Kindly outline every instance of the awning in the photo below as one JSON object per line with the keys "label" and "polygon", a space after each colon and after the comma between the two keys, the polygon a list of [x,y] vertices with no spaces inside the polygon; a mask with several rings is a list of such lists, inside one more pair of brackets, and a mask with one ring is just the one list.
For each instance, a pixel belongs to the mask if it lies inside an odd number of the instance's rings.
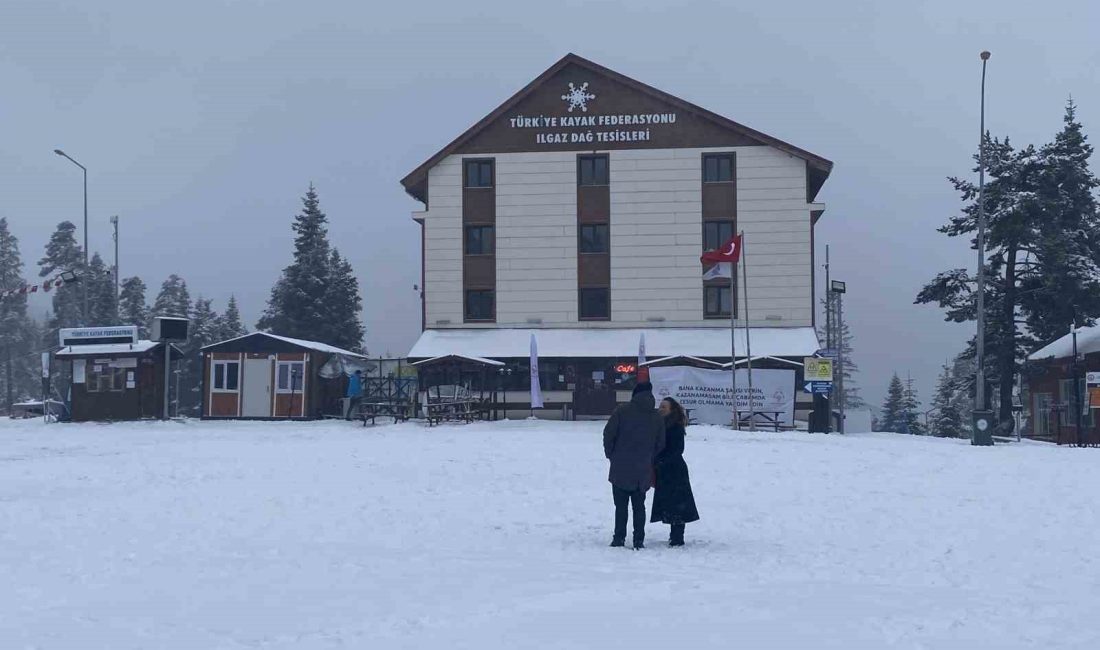
{"label": "awning", "polygon": [[[409,358],[424,359],[453,355],[485,359],[524,358],[529,356],[531,335],[535,334],[540,357],[637,358],[640,334],[645,333],[647,355],[651,357],[690,356],[704,358],[730,358],[730,329],[715,328],[629,328],[459,329],[437,329],[424,331],[409,353]],[[776,328],[753,328],[751,332],[752,350],[755,356],[800,358],[813,355],[820,347],[813,327]],[[745,350],[745,331],[739,328],[735,331],[737,350]]]}
{"label": "awning", "polygon": [[674,356],[670,356],[657,359],[648,360],[640,365],[645,366],[651,366],[657,364],[680,360],[685,360],[704,365],[714,366],[719,368],[724,367],[728,367],[729,363],[721,363],[688,355],[678,355]]}
{"label": "awning", "polygon": [[[101,344],[66,346],[55,353],[55,358],[69,358],[99,356],[140,356],[162,345],[160,342],[142,340],[132,344],[128,343]],[[183,353],[177,347],[172,345],[172,359],[178,359],[183,357]]]}
{"label": "awning", "polygon": [[482,365],[497,366],[504,366],[504,363],[490,359],[462,355],[456,354],[452,354],[426,359],[412,363],[409,365],[418,366],[429,365],[443,361],[452,360],[465,361]]}
{"label": "awning", "polygon": [[[803,363],[773,356],[758,356],[754,355],[750,360],[754,362],[761,361],[773,361],[793,366],[803,367]],[[733,365],[740,367],[747,366],[747,359],[741,358]],[[729,368],[731,364],[727,362],[728,363],[722,364],[722,368]],[[813,355],[805,355],[809,357]]]}

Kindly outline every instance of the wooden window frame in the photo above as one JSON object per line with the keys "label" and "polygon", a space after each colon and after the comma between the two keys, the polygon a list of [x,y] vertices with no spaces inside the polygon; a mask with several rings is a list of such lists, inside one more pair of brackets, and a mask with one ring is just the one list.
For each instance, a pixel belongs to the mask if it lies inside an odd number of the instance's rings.
{"label": "wooden window frame", "polygon": [[[734,286],[732,298],[730,295],[730,285],[727,281],[720,284],[716,283],[712,284],[704,284],[703,289],[703,303],[704,319],[725,319],[736,318],[737,308],[737,294],[736,285]],[[719,292],[719,312],[712,312],[708,310],[708,304],[707,293],[716,290]],[[723,295],[728,298],[732,299],[729,312],[724,313],[720,311],[720,305]]]}
{"label": "wooden window frame", "polygon": [[[238,360],[223,360],[215,359],[211,361],[211,393],[223,393],[236,394],[240,392],[240,378],[241,362]],[[232,364],[236,366],[236,378],[237,388],[231,389],[226,387],[228,383],[228,366]],[[222,388],[218,388],[217,384],[220,377],[222,381]]]}
{"label": "wooden window frame", "polygon": [[[606,255],[610,253],[610,225],[606,223],[582,223],[578,225],[578,253],[582,255]],[[603,243],[607,246],[602,250],[585,250],[583,244],[585,240],[584,233],[585,229],[602,229],[605,233]]]}
{"label": "wooden window frame", "polygon": [[[300,394],[304,393],[306,387],[305,368],[306,363],[305,360],[277,360],[275,372],[275,382],[276,394]],[[293,389],[293,377],[292,370],[294,366],[299,366],[301,370],[300,378],[301,386]],[[288,367],[287,378],[289,387],[285,388],[281,387],[281,368]]]}
{"label": "wooden window frame", "polygon": [[[608,154],[585,154],[577,156],[577,184],[581,187],[602,187],[610,185],[610,162]],[[596,175],[595,163],[598,159],[604,161],[604,172],[606,179],[597,179],[605,182],[584,182],[583,168],[585,163],[593,163],[592,175],[594,179]]]}
{"label": "wooden window frame", "polygon": [[[583,321],[611,321],[611,296],[609,287],[579,287],[578,292],[578,320]],[[607,298],[607,312],[606,316],[584,316],[584,294],[589,291],[601,291],[606,292]]]}
{"label": "wooden window frame", "polygon": [[[736,170],[734,153],[730,152],[726,153],[710,153],[702,155],[702,182],[706,184],[717,183],[732,183],[736,181]],[[710,160],[728,160],[730,167],[730,178],[727,180],[707,180],[707,162]],[[719,178],[721,175],[721,168],[717,168]]]}
{"label": "wooden window frame", "polygon": [[[463,243],[463,249],[464,255],[469,256],[485,257],[495,255],[495,225],[487,224],[471,224],[464,226]],[[470,235],[471,231],[476,229],[482,231],[489,230],[489,242],[487,251],[474,253],[470,252]],[[484,237],[481,242],[484,243]]]}
{"label": "wooden window frame", "polygon": [[[463,294],[463,308],[464,322],[471,323],[491,323],[496,321],[496,293],[495,289],[466,288]],[[476,317],[471,317],[469,308],[470,294],[474,292],[490,294],[491,300],[489,316],[484,318]]]}
{"label": "wooden window frame", "polygon": [[[491,158],[467,158],[463,160],[463,187],[467,189],[490,189],[495,188],[495,159]],[[485,164],[489,165],[489,184],[485,185],[481,184],[473,185],[470,182],[469,166],[473,164],[478,165],[478,175],[480,176],[482,170],[480,166]]]}
{"label": "wooden window frame", "polygon": [[[708,219],[703,221],[702,245],[704,251],[716,250],[720,246],[733,237],[736,225],[733,220],[725,219]],[[707,241],[707,228],[708,224],[716,224],[720,230],[723,225],[729,225],[730,235],[724,239],[720,237],[717,245],[713,247],[709,247]]]}

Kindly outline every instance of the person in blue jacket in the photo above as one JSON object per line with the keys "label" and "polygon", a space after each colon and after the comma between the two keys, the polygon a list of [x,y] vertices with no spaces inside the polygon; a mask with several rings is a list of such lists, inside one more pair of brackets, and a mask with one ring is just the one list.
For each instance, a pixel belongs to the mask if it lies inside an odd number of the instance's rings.
{"label": "person in blue jacket", "polygon": [[349,378],[346,395],[349,400],[347,415],[348,420],[353,419],[357,413],[358,408],[363,396],[362,374],[361,370],[356,370]]}

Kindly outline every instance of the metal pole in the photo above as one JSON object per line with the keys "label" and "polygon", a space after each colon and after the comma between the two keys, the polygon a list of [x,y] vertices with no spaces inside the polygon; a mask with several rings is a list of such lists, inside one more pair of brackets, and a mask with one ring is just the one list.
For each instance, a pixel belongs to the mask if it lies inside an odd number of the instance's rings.
{"label": "metal pole", "polygon": [[845,405],[844,380],[844,352],[843,329],[842,303],[843,295],[838,292],[835,296],[836,303],[837,331],[838,343],[836,347],[837,351],[838,381],[838,403],[840,415],[838,426],[838,432],[843,435],[846,431],[845,422]]}
{"label": "metal pole", "polygon": [[1082,431],[1083,423],[1081,397],[1080,374],[1078,362],[1077,330],[1075,321],[1074,322],[1072,331],[1073,349],[1073,387],[1074,393],[1073,402],[1075,413],[1076,439],[1078,446],[1084,446]]}
{"label": "metal pole", "polygon": [[[981,54],[982,65],[980,123],[979,172],[978,222],[977,246],[978,252],[977,289],[976,381],[975,400],[975,410],[982,411],[986,410],[985,359],[985,298],[984,294],[985,282],[984,255],[986,222],[984,201],[985,137],[984,115],[986,66],[990,53],[984,50]],[[972,443],[976,443],[972,431]]]}
{"label": "metal pole", "polygon": [[832,348],[833,339],[832,322],[832,297],[830,277],[829,246],[827,243],[825,254],[825,269],[826,281],[825,285],[826,301],[826,348]]}
{"label": "metal pole", "polygon": [[731,344],[731,380],[733,412],[733,430],[740,430],[739,424],[737,394],[736,365],[736,330],[735,326],[736,318],[736,291],[737,265],[731,262],[730,295],[730,322]]}
{"label": "metal pole", "polygon": [[171,381],[170,368],[170,342],[164,341],[165,350],[164,361],[164,387],[162,420],[169,420],[169,389]]}
{"label": "metal pole", "polygon": [[744,234],[742,230],[741,235],[742,281],[742,291],[744,303],[744,328],[746,339],[746,356],[747,378],[749,397],[749,431],[755,431],[755,403],[753,390],[751,345],[748,302],[747,279],[747,254]]}
{"label": "metal pole", "polygon": [[119,256],[119,217],[116,215],[111,217],[111,222],[113,226],[114,254],[114,273],[115,295],[115,313],[117,319],[120,293]]}
{"label": "metal pole", "polygon": [[[83,190],[84,196],[84,211],[83,236],[84,270],[86,274],[89,264],[88,218],[87,178],[87,169],[82,167],[83,172],[84,186]],[[88,282],[82,283],[83,299],[83,317],[86,326],[90,321],[90,317],[88,301]]]}

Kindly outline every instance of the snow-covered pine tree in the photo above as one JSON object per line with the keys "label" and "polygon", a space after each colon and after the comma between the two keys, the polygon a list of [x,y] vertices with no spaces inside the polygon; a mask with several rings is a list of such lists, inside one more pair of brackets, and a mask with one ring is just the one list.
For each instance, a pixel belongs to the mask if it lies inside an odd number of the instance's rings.
{"label": "snow-covered pine tree", "polygon": [[[38,352],[40,348],[37,329],[27,313],[27,295],[14,295],[0,300],[0,361],[3,365],[3,371],[0,375],[0,393],[4,400],[5,412],[10,413],[12,404],[18,399],[26,397],[41,391],[30,392],[37,384]],[[6,218],[0,218],[0,291],[23,287],[27,283],[22,275],[23,265],[17,239],[10,231]]]}
{"label": "snow-covered pine tree", "polygon": [[[47,244],[44,257],[38,262],[40,278],[52,278],[65,271],[83,272],[83,251],[76,241],[75,235],[76,227],[72,222],[62,221],[57,227]],[[84,320],[82,309],[83,286],[71,283],[52,290],[52,313],[48,322],[43,344],[51,348],[56,346],[58,330],[63,328],[80,326]]]}
{"label": "snow-covered pine tree", "polygon": [[1024,275],[1021,285],[1020,307],[1029,331],[1042,343],[1063,336],[1075,321],[1080,325],[1091,325],[1100,313],[1100,211],[1095,193],[1100,181],[1088,168],[1093,149],[1076,117],[1076,106],[1070,99],[1065,108],[1062,129],[1051,142],[1040,147],[1037,158],[1036,191],[1041,216],[1036,227],[1037,232],[1026,259],[1035,264],[1035,271]]}
{"label": "snow-covered pine tree", "polygon": [[86,276],[82,281],[87,284],[89,307],[89,317],[86,325],[92,327],[118,325],[118,318],[113,273],[112,269],[105,264],[99,253],[94,253],[90,261]]}
{"label": "snow-covered pine tree", "polygon": [[126,325],[133,325],[139,327],[139,335],[141,339],[147,339],[149,335],[149,309],[146,302],[146,286],[140,277],[135,276],[124,279],[120,286],[119,313],[119,323]]}
{"label": "snow-covered pine tree", "polygon": [[960,438],[965,435],[964,423],[958,409],[957,389],[953,372],[952,364],[945,364],[936,387],[936,392],[932,404],[934,409],[930,434],[940,437]]}
{"label": "snow-covered pine tree", "polygon": [[200,297],[196,298],[188,314],[190,320],[188,341],[180,346],[185,356],[181,366],[179,409],[180,414],[195,416],[200,415],[202,371],[203,367],[201,348],[216,341],[219,317],[212,307],[212,300]]}
{"label": "snow-covered pine tree", "polygon": [[286,267],[273,288],[265,311],[257,325],[258,329],[296,338],[317,339],[317,333],[326,331],[328,322],[327,307],[325,300],[329,278],[330,247],[327,237],[327,216],[319,209],[319,199],[315,188],[311,183],[303,200],[303,210],[294,218],[295,246],[292,263]]}
{"label": "snow-covered pine tree", "polygon": [[[861,390],[854,377],[859,371],[858,366],[854,359],[852,344],[852,336],[847,320],[840,327],[839,338],[844,360],[843,378],[845,402],[846,409],[866,409],[867,405],[861,394]],[[822,303],[827,313],[832,309],[835,315],[836,293],[828,292]],[[828,340],[826,323],[822,323],[819,328],[819,339],[824,342]],[[834,380],[834,392],[837,385]]]}
{"label": "snow-covered pine tree", "polygon": [[883,431],[901,433],[905,423],[904,409],[905,405],[905,388],[899,376],[895,372],[888,387],[888,393],[883,405],[879,423]]}
{"label": "snow-covered pine tree", "polygon": [[233,339],[247,334],[247,330],[242,323],[238,306],[234,296],[230,296],[225,312],[218,317],[215,329],[215,333],[214,340],[210,343]]}
{"label": "snow-covered pine tree", "polygon": [[925,428],[920,416],[921,416],[920,402],[918,398],[916,389],[913,386],[913,381],[911,377],[907,377],[903,398],[903,422],[904,433],[908,433],[914,435],[923,435],[926,433]]}
{"label": "snow-covered pine tree", "polygon": [[359,291],[358,281],[349,262],[341,256],[338,250],[333,249],[330,259],[330,279],[327,289],[325,302],[328,309],[330,323],[323,341],[332,345],[361,353],[365,331],[361,319],[362,300]]}
{"label": "snow-covered pine tree", "polygon": [[153,306],[151,316],[172,316],[187,317],[191,309],[191,301],[186,282],[176,274],[171,274],[162,285]]}

